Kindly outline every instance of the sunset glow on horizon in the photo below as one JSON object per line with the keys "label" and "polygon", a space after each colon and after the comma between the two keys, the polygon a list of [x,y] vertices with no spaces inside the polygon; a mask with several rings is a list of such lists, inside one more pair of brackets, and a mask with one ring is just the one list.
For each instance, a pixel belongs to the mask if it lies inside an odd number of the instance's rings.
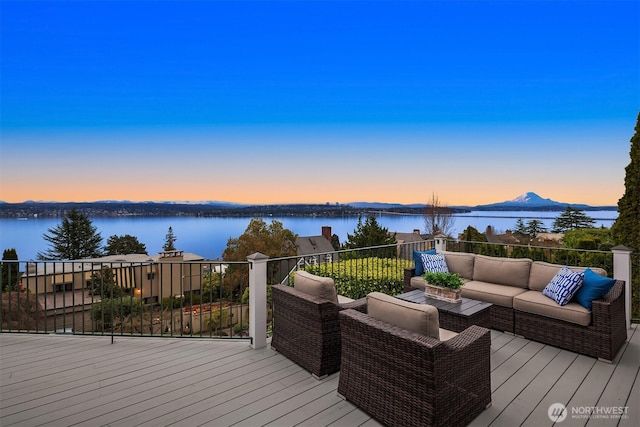
{"label": "sunset glow on horizon", "polygon": [[27,201],[87,202],[105,200],[138,201],[216,201],[251,204],[383,202],[388,203],[427,203],[434,193],[443,204],[474,206],[505,201],[530,191],[559,202],[613,207],[624,192],[624,176],[640,100],[640,3],[636,1],[513,1],[311,2],[153,2],[153,9],[148,2],[2,2],[0,18],[0,201],[15,203]]}

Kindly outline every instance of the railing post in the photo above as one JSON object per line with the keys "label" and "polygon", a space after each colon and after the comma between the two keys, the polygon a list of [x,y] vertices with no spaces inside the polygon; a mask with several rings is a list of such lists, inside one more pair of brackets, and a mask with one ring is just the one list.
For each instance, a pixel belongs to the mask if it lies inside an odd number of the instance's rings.
{"label": "railing post", "polygon": [[625,314],[627,330],[631,327],[630,321],[631,317],[632,294],[631,290],[632,284],[631,257],[632,249],[622,245],[621,245],[611,248],[613,255],[613,278],[625,281]]}
{"label": "railing post", "polygon": [[249,334],[252,339],[251,346],[255,349],[265,347],[267,344],[266,340],[267,308],[267,262],[269,257],[260,253],[255,253],[247,257],[249,264]]}

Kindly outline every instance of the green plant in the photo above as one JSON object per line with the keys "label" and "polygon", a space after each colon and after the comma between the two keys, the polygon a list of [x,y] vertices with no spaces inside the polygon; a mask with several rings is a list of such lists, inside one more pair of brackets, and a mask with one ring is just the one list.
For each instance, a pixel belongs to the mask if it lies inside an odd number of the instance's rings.
{"label": "green plant", "polygon": [[365,297],[368,293],[376,291],[392,295],[402,293],[404,289],[404,269],[413,267],[413,260],[408,260],[396,258],[384,258],[371,257],[342,260],[338,262],[325,263],[306,267],[305,271],[319,276],[330,277],[334,280],[338,294],[354,299]]}
{"label": "green plant", "polygon": [[89,291],[91,295],[98,296],[105,298],[114,299],[119,298],[124,295],[123,289],[117,283],[113,269],[107,266],[103,266],[100,270],[92,273],[89,284]]}
{"label": "green plant", "polygon": [[249,329],[249,324],[247,323],[241,323],[243,324],[237,323],[239,324],[234,325],[233,330],[235,334],[240,334],[241,332],[248,331]]}
{"label": "green plant", "polygon": [[121,319],[130,315],[139,315],[144,311],[144,307],[140,298],[136,298],[129,296],[111,299],[106,298],[101,301],[92,304],[92,319],[105,325],[111,325],[117,318]]}
{"label": "green plant", "polygon": [[161,304],[163,309],[176,309],[184,307],[186,302],[184,296],[176,295],[177,296],[166,297],[162,299]]}
{"label": "green plant", "polygon": [[427,283],[434,286],[438,286],[451,289],[459,289],[464,283],[459,275],[454,273],[434,272],[426,272],[423,276]]}
{"label": "green plant", "polygon": [[224,327],[229,325],[229,320],[231,311],[230,307],[224,307],[221,309],[218,307],[211,307],[210,312],[210,317],[205,321],[211,330],[217,330]]}

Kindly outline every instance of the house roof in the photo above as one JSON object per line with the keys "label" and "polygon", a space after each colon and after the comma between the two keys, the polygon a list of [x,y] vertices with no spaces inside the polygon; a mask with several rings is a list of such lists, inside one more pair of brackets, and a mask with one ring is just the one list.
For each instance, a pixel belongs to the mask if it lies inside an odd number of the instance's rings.
{"label": "house roof", "polygon": [[310,254],[331,252],[335,252],[335,250],[330,242],[323,236],[319,235],[320,236],[307,236],[297,237],[295,242],[297,249],[297,255],[305,255]]}
{"label": "house roof", "polygon": [[502,241],[501,236],[495,234],[488,233],[486,236],[488,242],[491,243],[497,244],[502,243]]}
{"label": "house roof", "polygon": [[538,233],[535,238],[551,241],[560,242],[564,237],[564,233]]}
{"label": "house roof", "polygon": [[389,232],[390,236],[395,234],[397,242],[401,243],[420,242],[424,240],[422,236],[421,235],[414,232],[409,233],[403,232]]}
{"label": "house roof", "polygon": [[[77,272],[89,272],[95,270],[99,270],[104,264],[117,267],[127,267],[133,264],[155,263],[160,261],[161,255],[133,254],[127,254],[125,255],[115,255],[77,260],[65,261],[41,261],[29,263],[27,269],[22,276],[37,276],[51,274],[67,274]],[[203,261],[204,257],[191,253],[182,253],[183,256],[182,261]],[[169,261],[166,257],[164,261]]]}

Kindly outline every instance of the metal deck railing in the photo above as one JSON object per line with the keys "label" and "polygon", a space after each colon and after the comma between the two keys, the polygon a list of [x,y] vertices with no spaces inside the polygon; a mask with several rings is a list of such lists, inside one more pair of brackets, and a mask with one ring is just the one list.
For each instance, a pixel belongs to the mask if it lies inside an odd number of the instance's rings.
{"label": "metal deck railing", "polygon": [[[361,298],[374,291],[396,294],[403,291],[404,268],[413,267],[413,251],[431,250],[439,242],[432,240],[270,259],[233,262],[215,261],[180,261],[124,256],[117,261],[82,260],[74,261],[2,261],[2,309],[0,313],[2,332],[57,333],[195,338],[223,338],[254,339],[250,329],[253,323],[253,334],[267,334],[270,328],[270,285],[280,283],[293,284],[292,279],[298,269],[333,278],[339,294],[355,299]],[[613,278],[615,257],[611,251],[580,250],[453,240],[449,240],[438,250],[462,251],[493,256],[523,257],[565,265],[580,265],[604,268]],[[630,288],[631,316],[636,322],[640,317],[640,252],[631,255],[632,278]],[[251,286],[265,286],[255,295],[261,299],[253,307],[250,303]],[[251,283],[252,268],[263,263],[264,271]],[[256,311],[259,305],[267,310]]]}

